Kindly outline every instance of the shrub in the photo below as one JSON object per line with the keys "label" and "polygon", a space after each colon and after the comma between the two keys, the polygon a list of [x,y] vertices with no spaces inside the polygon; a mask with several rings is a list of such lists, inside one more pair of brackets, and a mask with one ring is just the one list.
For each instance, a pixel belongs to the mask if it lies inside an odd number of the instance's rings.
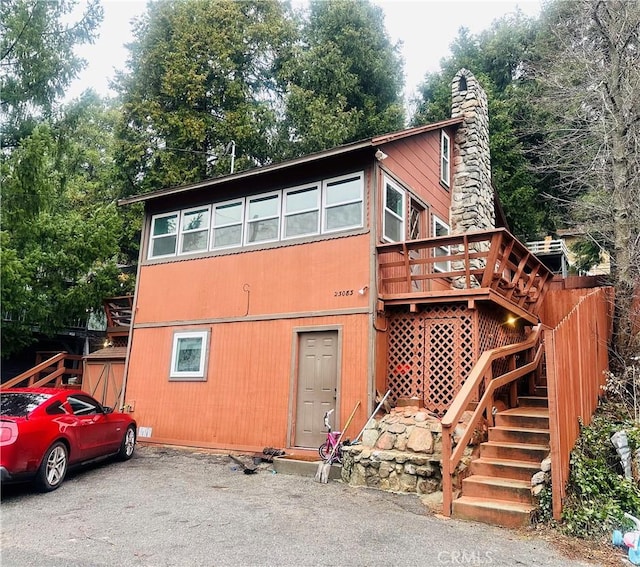
{"label": "shrub", "polygon": [[596,413],[590,425],[581,427],[581,434],[571,455],[570,464],[570,474],[566,500],[563,507],[562,528],[567,534],[579,537],[609,537],[613,529],[625,529],[633,527],[623,516],[624,511],[640,518],[640,488],[634,480],[625,478],[620,460],[615,448],[611,442],[611,437],[615,432],[625,429],[627,433],[632,454],[640,448],[640,425],[629,417],[628,413],[620,411],[620,406],[609,403],[602,406]]}

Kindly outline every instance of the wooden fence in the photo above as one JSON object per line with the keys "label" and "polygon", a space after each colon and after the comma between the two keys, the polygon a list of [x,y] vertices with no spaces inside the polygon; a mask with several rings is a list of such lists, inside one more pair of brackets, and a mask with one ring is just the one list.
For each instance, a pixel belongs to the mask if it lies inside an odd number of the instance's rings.
{"label": "wooden fence", "polygon": [[606,380],[605,372],[608,368],[608,345],[611,334],[613,293],[611,288],[598,288],[582,298],[573,309],[555,328],[544,331],[550,424],[550,441],[552,469],[553,514],[555,519],[560,520],[569,475],[570,453],[580,433],[580,421],[586,425],[590,423]]}

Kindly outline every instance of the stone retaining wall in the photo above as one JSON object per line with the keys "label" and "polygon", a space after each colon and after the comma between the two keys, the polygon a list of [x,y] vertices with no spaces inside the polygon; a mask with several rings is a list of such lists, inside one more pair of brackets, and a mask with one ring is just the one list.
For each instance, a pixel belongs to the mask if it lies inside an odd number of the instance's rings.
{"label": "stone retaining wall", "polygon": [[[395,492],[415,492],[420,495],[436,493],[442,491],[442,434],[440,420],[421,408],[415,407],[400,407],[393,409],[379,420],[371,419],[364,432],[361,444],[345,447],[343,460],[342,479],[353,486],[367,486]],[[471,446],[467,451],[454,478],[454,487],[459,486],[472,454]],[[461,423],[454,438],[464,433],[465,426]]]}

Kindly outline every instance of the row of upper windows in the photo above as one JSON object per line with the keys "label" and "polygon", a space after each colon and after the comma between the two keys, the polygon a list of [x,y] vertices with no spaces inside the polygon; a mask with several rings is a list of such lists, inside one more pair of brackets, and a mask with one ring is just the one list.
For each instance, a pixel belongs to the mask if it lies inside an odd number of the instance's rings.
{"label": "row of upper windows", "polygon": [[148,253],[148,259],[161,258],[244,246],[347,230],[363,227],[364,173],[359,172],[309,184],[268,193],[153,216]]}

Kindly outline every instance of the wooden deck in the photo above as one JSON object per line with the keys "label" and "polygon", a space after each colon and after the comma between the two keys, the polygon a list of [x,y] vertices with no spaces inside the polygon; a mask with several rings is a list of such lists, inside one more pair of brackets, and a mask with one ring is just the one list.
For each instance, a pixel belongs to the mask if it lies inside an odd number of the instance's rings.
{"label": "wooden deck", "polygon": [[396,243],[378,245],[378,287],[381,300],[387,305],[400,304],[437,303],[445,301],[468,301],[472,307],[474,301],[493,301],[509,309],[519,316],[534,324],[538,321],[537,316],[546,290],[553,275],[541,261],[504,228],[452,236],[439,237]]}

